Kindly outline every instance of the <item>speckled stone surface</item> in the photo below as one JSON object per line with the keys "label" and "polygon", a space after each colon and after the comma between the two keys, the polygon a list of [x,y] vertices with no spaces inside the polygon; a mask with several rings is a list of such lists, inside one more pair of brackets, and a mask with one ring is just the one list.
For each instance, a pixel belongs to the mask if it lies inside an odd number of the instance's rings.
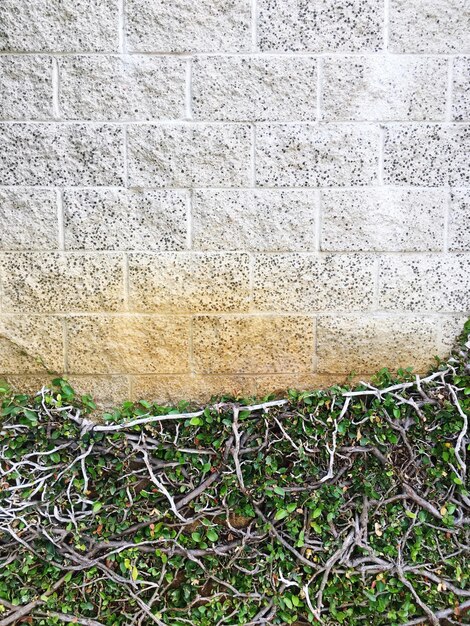
{"label": "speckled stone surface", "polygon": [[[276,121],[311,120],[316,118],[317,100],[316,71],[317,59],[302,57],[225,57],[216,57],[197,58],[193,66],[192,87],[192,97],[194,117],[199,120],[242,121]],[[284,88],[289,83],[289,89]]]}
{"label": "speckled stone surface", "polygon": [[173,313],[246,311],[248,306],[250,293],[249,278],[250,270],[249,255],[241,253],[161,253],[157,254],[129,254],[129,284],[131,309],[136,311]]}
{"label": "speckled stone surface", "polygon": [[381,262],[379,276],[379,305],[386,310],[395,310],[425,312],[464,312],[470,310],[470,254],[456,254],[440,255],[435,253],[428,256],[418,256],[414,255],[399,257],[384,257]]}
{"label": "speckled stone surface", "polygon": [[251,45],[250,23],[251,19],[251,0],[190,0],[170,0],[128,0],[126,8],[128,45],[131,51],[148,52],[195,52],[199,51],[212,52],[237,52],[249,50]]}
{"label": "speckled stone surface", "polygon": [[372,374],[385,366],[394,372],[401,367],[405,368],[412,362],[418,371],[425,371],[432,364],[433,356],[441,350],[438,341],[440,320],[425,317],[381,316],[373,316],[367,317],[355,315],[350,316],[321,316],[318,320],[318,372],[341,374],[345,372]]}
{"label": "speckled stone surface", "polygon": [[119,8],[116,0],[3,0],[0,4],[0,50],[18,52],[117,52],[119,37],[117,28]]}
{"label": "speckled stone surface", "polygon": [[104,405],[142,396],[162,402],[207,401],[214,395],[264,395],[364,379],[381,367],[413,366],[423,372],[435,356],[445,357],[470,308],[470,3],[459,0],[0,0],[0,376],[29,391],[48,383],[49,371],[66,374],[80,392],[92,392]]}
{"label": "speckled stone surface", "polygon": [[104,121],[109,120],[172,120],[184,118],[185,113],[185,98],[186,62],[179,58],[168,57],[130,56],[124,58],[95,55],[91,56],[59,57],[60,86],[59,101],[59,110],[64,119]]}
{"label": "speckled stone surface", "polygon": [[338,190],[322,190],[322,220],[321,249],[327,251],[394,251],[398,252],[415,251],[442,251],[444,247],[444,224],[448,201],[446,192],[426,189],[407,190],[398,188],[378,188],[372,189]]}
{"label": "speckled stone surface", "polygon": [[452,190],[450,198],[449,222],[448,226],[449,248],[452,251],[470,252],[470,194],[468,190]]}
{"label": "speckled stone surface", "polygon": [[313,251],[315,244],[315,225],[318,206],[318,196],[317,191],[271,190],[196,190],[193,195],[192,232],[192,247],[197,250],[225,251],[230,250],[275,251]]}
{"label": "speckled stone surface", "polygon": [[470,121],[470,57],[459,57],[453,60],[453,107],[452,111],[454,120],[459,121]]}
{"label": "speckled stone surface", "polygon": [[50,119],[53,113],[52,62],[51,57],[31,56],[20,56],[6,55],[0,57],[0,116],[0,120],[41,120]]}
{"label": "speckled stone surface", "polygon": [[188,125],[145,126],[131,125],[128,130],[128,163],[130,185],[137,186],[177,187],[182,186],[245,186],[250,182],[251,136],[249,127],[245,125],[194,124]]}
{"label": "speckled stone surface", "polygon": [[326,255],[319,257],[314,254],[294,254],[256,255],[254,263],[254,287],[253,306],[256,311],[276,311],[310,313],[326,310],[350,311],[357,310],[366,311],[371,308],[373,301],[374,265],[376,260],[370,255]]}
{"label": "speckled stone surface", "polygon": [[466,0],[390,0],[389,16],[389,34],[390,48],[391,52],[410,53],[449,53],[470,52],[470,6]]}
{"label": "speckled stone surface", "polygon": [[15,374],[30,374],[40,372],[62,372],[64,367],[63,355],[64,346],[63,323],[58,317],[45,316],[37,317],[0,315],[0,371],[2,375]]}
{"label": "speckled stone surface", "polygon": [[67,335],[70,348],[69,361],[69,369],[75,374],[154,373],[183,373],[189,371],[189,319],[180,317],[134,316],[130,317],[114,316],[85,316],[75,317],[71,316],[66,319]]}
{"label": "speckled stone surface", "polygon": [[69,185],[73,186],[84,185],[94,186],[122,184],[124,168],[123,157],[123,128],[107,125],[61,124],[44,123],[40,124],[17,124],[0,124],[0,185],[20,185],[43,186]]}
{"label": "speckled stone surface", "polygon": [[336,125],[266,124],[259,127],[256,133],[256,181],[261,186],[310,186],[327,187],[334,186],[371,185],[376,182],[377,177],[379,150],[379,129],[366,125]]}
{"label": "speckled stone surface", "polygon": [[415,126],[410,123],[401,125],[387,126],[385,130],[384,161],[384,180],[386,184],[397,185],[412,185],[437,187],[446,185],[457,186],[470,186],[470,170],[468,162],[464,155],[470,151],[470,125],[454,125],[426,124]]}
{"label": "speckled stone surface", "polygon": [[63,199],[65,243],[66,250],[96,250],[151,251],[184,250],[187,246],[187,227],[189,194],[184,191],[164,190],[94,189],[64,190]]}
{"label": "speckled stone surface", "polygon": [[8,253],[0,254],[0,280],[3,286],[2,310],[9,313],[29,313],[33,314],[114,311],[122,310],[124,301],[123,259],[121,255],[95,255],[52,253]]}
{"label": "speckled stone surface", "polygon": [[317,0],[313,2],[309,0],[259,0],[259,21],[258,28],[260,50],[265,51],[292,52],[298,51],[319,52],[373,52],[381,49],[383,42],[382,26],[383,22],[383,3],[379,0]]}
{"label": "speckled stone surface", "polygon": [[323,66],[322,104],[324,120],[342,120],[389,121],[426,120],[437,121],[445,119],[447,84],[447,60],[443,58],[387,56],[383,58],[378,57],[328,57],[324,59]]}
{"label": "speckled stone surface", "polygon": [[251,373],[254,362],[258,364],[257,371],[260,373],[295,372],[310,371],[312,367],[312,354],[314,343],[314,324],[312,319],[307,317],[280,317],[268,316],[242,317],[238,316],[222,317],[200,316],[194,318],[193,331],[193,345],[195,372],[206,374],[221,374],[232,373],[236,374]]}
{"label": "speckled stone surface", "polygon": [[53,190],[43,190],[32,188],[23,189],[19,188],[2,188],[0,192],[0,251],[27,250],[49,250],[57,249],[59,240],[57,201],[57,193]]}

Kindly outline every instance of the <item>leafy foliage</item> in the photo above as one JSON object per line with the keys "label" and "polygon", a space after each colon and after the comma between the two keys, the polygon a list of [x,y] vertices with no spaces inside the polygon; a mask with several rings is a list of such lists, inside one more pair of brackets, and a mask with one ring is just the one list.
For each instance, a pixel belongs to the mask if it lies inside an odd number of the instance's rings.
{"label": "leafy foliage", "polygon": [[92,398],[78,398],[65,380],[53,380],[53,387],[32,397],[1,390],[0,461],[0,626],[23,622],[50,626],[70,621],[91,626],[169,625],[344,624],[396,625],[469,623],[466,610],[470,609],[468,435],[470,404],[469,322],[448,363],[440,363],[432,374],[421,380],[406,369],[396,378],[383,369],[372,384],[351,389],[337,386],[325,391],[291,392],[288,400],[265,399],[259,405],[226,400],[190,413],[186,404],[173,409],[146,402],[128,403],[98,418]]}

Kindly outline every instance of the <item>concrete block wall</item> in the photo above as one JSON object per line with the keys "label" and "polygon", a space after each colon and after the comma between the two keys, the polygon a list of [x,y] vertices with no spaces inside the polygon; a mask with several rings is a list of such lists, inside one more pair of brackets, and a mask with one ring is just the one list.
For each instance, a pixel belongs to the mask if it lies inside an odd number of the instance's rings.
{"label": "concrete block wall", "polygon": [[80,390],[92,392],[105,402],[140,396],[161,400],[206,399],[213,393],[261,394],[289,387],[305,388],[341,381],[350,373],[365,377],[382,367],[414,366],[423,372],[436,354],[444,357],[470,308],[470,5],[463,0],[1,0],[0,17],[0,375],[18,386],[34,388],[50,379],[49,372],[65,373]]}

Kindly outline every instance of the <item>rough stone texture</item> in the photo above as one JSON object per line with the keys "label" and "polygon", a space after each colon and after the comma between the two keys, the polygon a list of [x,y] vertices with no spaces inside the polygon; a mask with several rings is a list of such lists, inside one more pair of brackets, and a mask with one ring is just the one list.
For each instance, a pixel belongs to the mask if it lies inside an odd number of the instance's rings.
{"label": "rough stone texture", "polygon": [[57,193],[53,190],[25,189],[15,188],[7,189],[0,189],[0,251],[27,250],[51,250],[58,248],[58,236]]}
{"label": "rough stone texture", "polygon": [[93,255],[53,253],[44,253],[8,253],[0,254],[0,280],[3,285],[2,307],[4,312],[19,313],[28,312],[32,314],[113,311],[122,310],[124,301],[123,258],[119,255]]}
{"label": "rough stone texture", "polygon": [[146,52],[186,52],[190,51],[219,52],[237,52],[251,49],[250,23],[251,19],[251,0],[190,0],[170,0],[128,0],[126,8],[128,45],[131,51]]}
{"label": "rough stone texture", "polygon": [[260,50],[265,51],[292,52],[300,51],[309,52],[373,52],[381,49],[383,40],[382,26],[383,22],[383,3],[379,0],[317,0],[313,2],[309,0],[259,0],[259,20],[258,29]]}
{"label": "rough stone texture", "polygon": [[123,132],[121,128],[107,125],[59,124],[0,124],[0,185],[29,185],[33,186],[80,185],[98,186],[107,185],[118,185],[123,183]]}
{"label": "rough stone texture", "polygon": [[439,320],[430,318],[378,316],[367,317],[355,315],[356,316],[323,316],[319,318],[317,327],[318,339],[318,372],[342,374],[346,371],[362,374],[372,374],[379,369],[386,367],[393,371],[413,363],[418,370],[424,370],[432,364],[433,356],[439,352],[438,338]]}
{"label": "rough stone texture", "polygon": [[105,404],[142,396],[164,402],[185,399],[207,401],[212,395],[260,395],[363,379],[380,367],[414,366],[424,371],[436,353],[444,358],[470,309],[470,64],[470,4],[461,0],[0,0],[0,377],[27,391],[49,383],[51,371],[67,375],[80,392],[92,392]]}
{"label": "rough stone texture", "polygon": [[279,251],[314,250],[315,218],[318,207],[318,199],[316,191],[270,190],[196,190],[193,196],[192,230],[193,234],[192,244],[194,249],[220,251],[227,250]]}
{"label": "rough stone texture", "polygon": [[0,91],[2,95],[0,99],[0,120],[39,120],[50,119],[53,113],[52,62],[51,57],[27,56],[0,56]]}
{"label": "rough stone texture", "polygon": [[253,367],[253,363],[257,363],[257,373],[293,372],[309,371],[312,367],[312,356],[314,344],[314,324],[312,319],[307,317],[278,317],[270,316],[242,317],[236,316],[224,317],[200,316],[194,318],[193,331],[193,347],[195,372],[206,374],[244,374],[251,374]]}
{"label": "rough stone texture", "polygon": [[[193,66],[192,95],[193,110],[195,119],[203,120],[240,121],[252,120],[259,121],[276,121],[311,120],[316,118],[317,98],[316,75],[317,59],[301,57],[238,57],[204,57],[196,59]],[[284,87],[289,84],[289,90]]]}
{"label": "rough stone texture", "polygon": [[466,121],[470,120],[470,57],[457,57],[453,63],[453,119],[459,121]]}
{"label": "rough stone texture", "polygon": [[405,121],[410,120],[430,120],[435,121],[445,119],[447,82],[447,60],[442,58],[394,57],[355,57],[349,58],[335,57],[325,58],[323,65],[323,82],[322,99],[323,119],[328,120]]}
{"label": "rough stone texture", "polygon": [[186,191],[109,189],[103,190],[85,190],[65,190],[63,198],[65,238],[65,247],[69,250],[122,250],[126,251],[141,250],[145,251],[184,250],[187,243],[187,227],[188,195]]}
{"label": "rough stone texture", "polygon": [[464,312],[470,310],[470,255],[460,254],[454,254],[442,255],[434,254],[429,256],[421,256],[385,257],[381,263],[379,278],[379,306],[387,310],[394,310],[428,312]]}
{"label": "rough stone texture", "polygon": [[370,309],[373,301],[373,281],[375,260],[369,255],[326,255],[320,257],[308,254],[288,254],[266,255],[259,254],[255,257],[254,270],[254,286],[253,305],[256,310],[265,312],[276,311],[310,313],[326,310],[350,311]]}
{"label": "rough stone texture", "polygon": [[399,185],[417,185],[438,187],[444,185],[464,186],[470,184],[470,169],[468,165],[468,159],[462,158],[470,149],[470,125],[451,125],[429,124],[414,126],[410,124],[386,126],[384,153],[384,180],[386,184]]}
{"label": "rough stone texture", "polygon": [[335,190],[323,190],[322,195],[322,222],[321,249],[327,251],[442,251],[444,246],[444,223],[447,204],[447,193],[428,189],[408,190],[397,188],[377,188],[375,189]]}
{"label": "rough stone texture", "polygon": [[189,253],[162,253],[158,254],[129,254],[129,273],[130,307],[134,311],[178,313],[246,311],[248,306],[250,293],[249,282],[249,258],[247,254]]}
{"label": "rough stone texture", "polygon": [[251,136],[249,126],[208,124],[195,125],[130,126],[128,132],[129,181],[131,185],[140,186],[174,187],[183,186],[246,186],[250,178]]}
{"label": "rough stone texture", "polygon": [[15,374],[28,374],[40,372],[62,372],[64,365],[63,357],[64,349],[64,342],[62,321],[58,318],[46,316],[37,317],[19,316],[9,316],[1,315],[0,320],[0,371],[2,375]]}
{"label": "rough stone texture", "polygon": [[123,58],[94,55],[90,56],[59,57],[60,86],[59,105],[61,114],[65,119],[106,121],[107,120],[173,120],[183,118],[185,114],[185,84],[186,62],[178,58],[166,57],[130,56]]}
{"label": "rough stone texture", "polygon": [[390,0],[389,37],[391,51],[403,53],[455,53],[470,52],[470,9],[467,0]]}
{"label": "rough stone texture", "polygon": [[115,0],[3,0],[0,4],[0,50],[19,52],[114,52],[118,50],[119,37],[117,28],[119,7]]}
{"label": "rough stone texture", "polygon": [[116,316],[95,316],[70,317],[66,320],[68,343],[70,349],[68,359],[68,369],[71,374],[182,373],[189,371],[189,319],[181,317],[134,316],[130,317]]}
{"label": "rough stone texture", "polygon": [[261,186],[312,186],[327,187],[334,186],[371,185],[376,182],[378,166],[379,136],[378,129],[369,126],[353,125],[329,125],[274,124],[259,126],[256,135],[256,167],[257,183]]}
{"label": "rough stone texture", "polygon": [[449,223],[448,228],[449,250],[453,251],[470,252],[470,194],[468,189],[466,190],[453,190],[450,197]]}

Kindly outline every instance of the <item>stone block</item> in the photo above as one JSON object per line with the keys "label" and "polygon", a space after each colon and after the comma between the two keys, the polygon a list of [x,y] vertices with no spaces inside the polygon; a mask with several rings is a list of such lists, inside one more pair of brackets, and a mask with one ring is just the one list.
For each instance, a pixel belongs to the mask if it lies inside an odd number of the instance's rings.
{"label": "stone block", "polygon": [[255,257],[254,266],[253,310],[268,312],[285,312],[312,313],[325,310],[350,311],[357,310],[368,310],[373,304],[375,259],[369,255],[319,255],[293,253],[289,254],[260,254]]}
{"label": "stone block", "polygon": [[439,320],[435,318],[407,317],[403,316],[359,316],[323,316],[318,319],[317,330],[318,336],[317,351],[319,372],[343,374],[347,372],[353,372],[357,374],[372,374],[385,367],[395,372],[400,368],[412,367],[419,372],[426,372],[439,350],[438,338]]}
{"label": "stone block", "polygon": [[119,45],[118,20],[119,6],[115,0],[3,0],[0,4],[0,51],[26,52],[117,52]]}
{"label": "stone block", "polygon": [[381,262],[379,278],[379,306],[386,310],[416,311],[433,313],[438,312],[458,313],[468,311],[470,307],[470,254],[455,254],[439,255],[434,253],[433,255],[415,255],[384,257]]}
{"label": "stone block", "polygon": [[415,120],[427,120],[436,121],[445,119],[447,83],[447,59],[424,57],[378,56],[376,57],[329,57],[324,59],[322,79],[322,120],[400,121]]}
{"label": "stone block", "polygon": [[231,250],[280,251],[313,250],[315,243],[315,217],[318,204],[317,193],[311,190],[266,190],[196,190],[193,195],[192,225],[193,241],[193,249],[201,250],[227,251]]}
{"label": "stone block", "polygon": [[67,318],[68,370],[71,374],[96,374],[183,373],[189,371],[189,318],[179,317],[168,318],[155,316],[101,316],[72,316]]}
{"label": "stone block", "polygon": [[0,251],[7,251],[20,250],[24,251],[37,250],[57,250],[59,241],[57,199],[55,190],[48,190],[17,188],[2,188],[0,192]]}
{"label": "stone block", "polygon": [[65,190],[63,197],[65,240],[66,250],[106,250],[141,251],[150,250],[161,251],[186,249],[187,231],[188,194],[183,191],[159,190],[93,189]]}
{"label": "stone block", "polygon": [[379,140],[379,131],[375,127],[358,125],[342,125],[271,124],[258,127],[256,133],[256,170],[257,184],[261,186],[298,186],[302,187],[359,186],[374,184],[377,180]]}
{"label": "stone block", "polygon": [[3,308],[4,312],[59,313],[115,311],[122,310],[124,301],[123,259],[121,255],[88,255],[82,254],[40,253],[5,253],[0,256],[0,280],[3,284]]}
{"label": "stone block", "polygon": [[0,56],[0,91],[2,95],[0,99],[0,120],[43,120],[53,117],[52,59],[48,57],[32,56],[6,56]]}
{"label": "stone block", "polygon": [[452,87],[453,105],[452,109],[453,119],[459,121],[466,121],[470,120],[470,57],[459,57],[453,60],[453,83]]}
{"label": "stone block", "polygon": [[447,204],[447,194],[442,190],[419,189],[411,190],[396,188],[373,188],[369,189],[339,190],[323,190],[322,195],[322,220],[321,249],[327,251],[394,251],[398,252],[443,250],[444,240],[444,220]]}
{"label": "stone block", "polygon": [[194,118],[199,120],[216,121],[311,121],[316,119],[317,115],[316,59],[305,57],[254,57],[246,56],[218,57],[197,57],[193,64],[192,87],[192,105]]}
{"label": "stone block", "polygon": [[185,90],[186,62],[180,58],[170,57],[156,57],[131,55],[124,57],[94,55],[92,56],[73,56],[59,57],[60,85],[59,105],[61,114],[65,119],[78,120],[111,121],[156,120],[173,120],[185,117]]}
{"label": "stone block", "polygon": [[449,215],[448,236],[448,244],[449,250],[454,251],[470,252],[470,191],[466,189],[451,190]]}
{"label": "stone block", "polygon": [[63,186],[98,186],[123,184],[123,128],[107,125],[59,124],[26,124],[0,124],[0,140],[2,147],[0,154],[0,185]]}
{"label": "stone block", "polygon": [[127,44],[130,51],[145,52],[236,52],[251,50],[251,0],[219,0],[215,3],[211,0],[171,0],[128,0],[126,7],[127,29]]}
{"label": "stone block", "polygon": [[1,315],[0,320],[0,376],[11,374],[28,374],[63,371],[64,363],[64,343],[62,322],[59,318],[47,316],[13,316]]}
{"label": "stone block", "polygon": [[247,125],[189,124],[181,125],[143,126],[133,125],[129,127],[128,134],[129,179],[131,186],[176,187],[201,186],[228,187],[246,186],[250,183],[251,163],[251,131]]}
{"label": "stone block", "polygon": [[193,319],[193,357],[196,372],[204,374],[240,374],[301,372],[311,370],[314,351],[314,320],[308,317],[240,316],[198,316]]}
{"label": "stone block", "polygon": [[161,253],[157,254],[129,254],[129,274],[130,306],[132,311],[157,312],[166,312],[174,314],[189,313],[246,311],[249,304],[250,289],[249,280],[249,255],[240,253]]}
{"label": "stone block", "polygon": [[383,3],[379,0],[317,0],[313,2],[309,0],[259,0],[258,7],[259,17],[258,40],[261,51],[326,53],[331,52],[374,52],[383,48]]}
{"label": "stone block", "polygon": [[390,52],[407,53],[443,53],[448,54],[470,52],[470,8],[466,0],[390,0],[389,19],[389,48]]}

